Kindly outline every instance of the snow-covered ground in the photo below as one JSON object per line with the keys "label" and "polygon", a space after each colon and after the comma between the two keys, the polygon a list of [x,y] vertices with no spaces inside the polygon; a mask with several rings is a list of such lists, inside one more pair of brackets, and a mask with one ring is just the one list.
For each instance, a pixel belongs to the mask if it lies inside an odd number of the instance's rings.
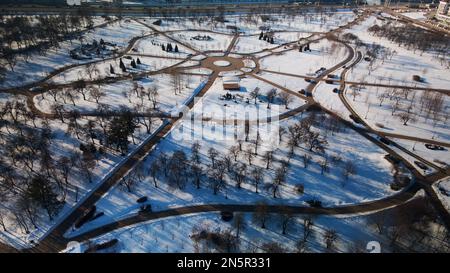
{"label": "snow-covered ground", "polygon": [[284,87],[288,89],[296,92],[306,88],[307,87],[309,83],[307,82],[302,78],[292,76],[288,76],[275,73],[266,72],[262,72],[257,75],[267,80],[276,84]]}
{"label": "snow-covered ground", "polygon": [[[182,42],[191,46],[200,51],[225,51],[228,47],[232,40],[233,36],[229,34],[228,35],[216,33],[207,32],[199,31],[184,31],[171,33],[168,35],[178,40]],[[198,40],[200,39],[206,39],[204,40]]]}
{"label": "snow-covered ground", "polygon": [[[347,80],[352,81],[363,81],[390,84],[447,89],[450,85],[449,55],[445,60],[439,60],[434,57],[432,53],[416,51],[399,46],[385,38],[376,36],[367,29],[375,24],[380,24],[385,23],[372,16],[360,24],[347,31],[355,35],[365,43],[369,45],[376,44],[381,45],[385,52],[391,52],[384,58],[378,57],[369,72],[370,62],[362,61],[353,68],[347,75]],[[418,75],[425,80],[422,82],[413,81],[413,75]]]}
{"label": "snow-covered ground", "polygon": [[[78,201],[87,193],[97,186],[108,173],[124,159],[120,154],[112,150],[107,150],[107,152],[96,161],[95,167],[91,169],[92,173],[92,182],[88,182],[86,176],[82,172],[75,168],[70,174],[69,179],[70,186],[66,197],[64,206],[56,218],[50,221],[43,209],[38,215],[36,221],[38,228],[34,229],[28,234],[21,232],[21,227],[12,221],[12,213],[15,209],[8,209],[15,203],[3,202],[1,208],[7,208],[5,223],[9,232],[0,232],[0,238],[18,248],[28,247],[31,240],[36,241],[56,223],[67,214]],[[69,156],[75,152],[79,152],[79,140],[74,136],[67,135],[67,125],[58,120],[54,120],[49,124],[54,135],[50,148],[55,161],[65,156]],[[138,128],[135,133],[136,145],[130,143],[129,148],[130,154],[148,135],[144,128]],[[154,120],[152,132],[162,123],[158,120]],[[87,119],[80,119],[80,124],[87,124]],[[38,126],[43,126],[39,122]]]}
{"label": "snow-covered ground", "polygon": [[[74,170],[69,177],[69,181],[72,186],[67,194],[64,206],[56,218],[50,221],[43,211],[36,220],[38,228],[32,229],[30,234],[22,233],[19,225],[10,220],[12,216],[8,211],[5,221],[9,231],[0,233],[0,238],[18,248],[28,247],[31,241],[36,241],[69,212],[87,193],[91,191],[117,166],[126,158],[119,155],[121,154],[109,149],[96,163],[96,167],[92,169],[92,182],[88,184],[85,174]],[[203,77],[195,76],[184,82],[181,94],[175,96],[169,83],[168,85],[168,75],[157,75],[150,79],[146,79],[139,83],[143,85],[156,85],[160,94],[159,98],[161,110],[168,111],[179,108],[191,97],[194,92],[198,92],[202,85]],[[63,123],[58,120],[53,120],[50,124],[52,130],[55,136],[51,146],[51,150],[54,154],[56,160],[64,156],[68,156],[72,153],[79,150],[79,141],[75,137],[67,134],[67,123]],[[108,88],[108,86],[101,86],[106,94],[105,101],[113,107],[119,107],[126,100],[120,92],[125,87],[131,88],[131,82],[126,82],[119,84],[115,84]],[[136,145],[130,141],[129,150],[130,155],[146,138],[152,136],[148,134],[143,126],[139,126],[134,135]],[[79,99],[77,101],[77,109],[82,110],[94,110],[97,104]],[[44,110],[48,110],[49,104],[54,100],[47,94],[44,100],[37,104],[44,107]],[[154,119],[151,127],[151,132],[155,131],[161,124],[160,120]],[[79,120],[81,126],[88,122],[88,118]],[[12,98],[4,94],[1,99],[5,101]],[[14,204],[4,203],[1,207],[8,207]],[[137,98],[131,98],[136,102]],[[95,120],[90,117],[89,120]]]}
{"label": "snow-covered ground", "polygon": [[[129,59],[124,58],[117,58],[88,65],[82,65],[65,71],[49,79],[49,82],[58,84],[74,82],[81,79],[88,80],[93,80],[102,79],[106,77],[111,77],[130,76],[135,73],[157,71],[167,67],[175,65],[183,60],[158,58],[139,56],[131,56],[136,61],[138,57],[141,62],[136,68],[133,68]],[[124,73],[120,68],[120,59],[122,60],[127,70]],[[110,66],[112,66],[115,74],[111,73]]]}
{"label": "snow-covered ground", "polygon": [[[163,174],[156,178],[158,187],[155,189],[153,178],[147,177],[143,182],[138,184],[132,192],[128,192],[120,185],[116,186],[97,203],[97,210],[105,213],[105,215],[87,224],[73,234],[113,221],[137,212],[140,206],[135,201],[142,196],[147,196],[152,207],[156,211],[188,205],[213,203],[226,204],[253,204],[263,200],[269,203],[276,204],[307,205],[306,201],[314,199],[322,201],[323,206],[334,206],[359,203],[383,198],[396,193],[389,188],[392,181],[391,164],[384,158],[385,152],[367,140],[351,130],[347,130],[327,136],[328,143],[327,156],[330,161],[330,172],[322,174],[319,163],[323,158],[302,148],[297,150],[291,160],[285,183],[281,186],[278,198],[272,198],[272,192],[264,189],[264,184],[259,185],[259,190],[257,194],[250,178],[242,184],[242,188],[235,188],[232,177],[226,176],[227,186],[215,196],[205,177],[200,189],[196,189],[189,178],[185,188],[179,188],[169,185]],[[236,144],[233,137],[235,128],[207,122],[195,121],[192,126],[188,116],[185,121],[179,123],[169,135],[162,141],[143,165],[146,169],[162,152],[170,156],[175,150],[182,150],[190,157],[191,145],[197,140],[201,145],[200,153],[205,171],[209,166],[208,149],[213,148],[217,150],[220,158],[225,156],[232,145]],[[264,171],[264,182],[269,184],[274,178],[276,168],[280,166],[280,160],[287,159],[289,151],[285,138],[281,143],[277,142],[277,129],[275,122],[268,127],[260,127],[262,140],[258,153],[252,161],[252,166],[248,165],[248,173],[255,166],[266,167],[262,156],[267,151],[274,151],[275,161],[270,169]],[[355,164],[356,174],[347,181],[342,176],[342,165],[349,160]],[[312,158],[311,163],[305,169],[302,154],[309,154]],[[283,127],[293,124],[298,118],[279,122]],[[243,151],[238,157],[238,162],[249,164]],[[300,184],[304,185],[304,194],[299,194],[294,188]],[[250,133],[250,139],[255,138],[256,126],[251,126]],[[251,144],[243,142],[244,152]],[[333,164],[331,158],[337,159]],[[266,134],[266,129],[270,134]]]}
{"label": "snow-covered ground", "polygon": [[[138,109],[138,111],[144,111],[153,108],[152,103],[146,94],[142,95],[143,99],[139,96],[133,90],[135,83],[144,90],[147,94],[149,89],[156,89],[158,93],[156,97],[157,101],[157,110],[167,113],[171,111],[175,108],[181,107],[183,102],[192,94],[195,89],[199,87],[202,82],[206,81],[206,76],[181,75],[182,91],[174,95],[173,78],[170,74],[157,74],[135,81],[126,80],[111,84],[100,85],[98,90],[105,95],[100,98],[98,104],[89,94],[87,90],[87,100],[84,100],[81,94],[76,93],[75,106],[65,98],[68,103],[64,104],[64,109],[69,110],[77,110],[81,112],[92,112],[96,110],[99,104],[108,105],[111,110],[118,110],[124,107],[128,109],[132,109],[137,105],[142,105],[144,109]],[[55,103],[53,96],[47,92],[42,95],[38,95],[34,97],[35,104],[40,111],[52,113],[52,107]],[[63,92],[60,91],[57,96],[57,100],[59,104],[63,103]]]}
{"label": "snow-covered ground", "polygon": [[[288,107],[284,107],[280,95],[285,91],[277,90],[278,96],[271,105],[271,112],[267,111],[267,92],[275,87],[241,71],[235,71],[241,78],[239,91],[229,91],[230,98],[226,99],[221,76],[217,78],[203,98],[173,128],[140,165],[144,174],[142,181],[136,181],[129,192],[121,182],[103,196],[96,205],[97,211],[105,214],[86,224],[79,230],[69,230],[66,235],[71,236],[139,212],[138,198],[147,196],[154,211],[198,204],[254,204],[261,201],[271,204],[308,205],[308,201],[317,200],[327,207],[355,204],[379,200],[397,193],[389,188],[393,178],[392,165],[384,158],[386,152],[349,128],[332,133],[327,126],[332,123],[327,115],[318,114],[312,129],[327,140],[326,154],[311,152],[303,143],[290,155],[287,132],[279,139],[280,128],[285,128],[313,115],[310,111],[281,121],[263,122],[257,126],[255,121],[277,116],[306,104],[300,97],[292,96]],[[348,9],[336,12],[320,14],[305,12],[290,16],[284,15],[225,16],[226,23],[202,21],[197,18],[162,18],[162,26],[150,25],[165,32],[169,37],[154,34],[151,29],[129,18],[88,32],[83,36],[83,44],[102,39],[116,44],[117,52],[123,52],[133,37],[141,37],[128,53],[142,62],[137,69],[131,68],[130,59],[122,58],[128,71],[124,74],[119,67],[119,58],[76,61],[70,58],[69,51],[81,45],[79,40],[61,43],[61,48],[52,50],[43,55],[31,55],[27,62],[20,58],[14,71],[8,71],[0,88],[26,84],[43,78],[55,69],[72,64],[81,65],[52,77],[49,82],[60,84],[68,83],[81,79],[88,81],[108,77],[129,76],[129,72],[153,72],[179,63],[189,56],[197,55],[177,67],[184,67],[183,72],[201,74],[205,76],[182,74],[157,74],[133,81],[129,79],[112,83],[89,86],[87,90],[98,88],[103,95],[98,102],[88,94],[86,101],[80,92],[70,89],[60,90],[55,100],[67,110],[95,111],[100,103],[114,110],[124,108],[140,111],[153,110],[152,100],[146,95],[138,96],[140,91],[158,90],[156,110],[166,113],[178,113],[184,110],[184,104],[203,87],[212,70],[196,67],[205,56],[194,51],[226,50],[233,38],[231,27],[236,25],[242,33],[230,57],[240,57],[250,52],[256,52],[320,32],[329,31],[354,19],[356,15]],[[348,73],[347,81],[363,81],[440,88],[448,88],[450,81],[449,70],[429,53],[414,52],[370,34],[366,29],[380,20],[371,16],[367,21],[349,30],[367,44],[381,43],[395,54],[383,61],[378,60],[372,70],[364,60]],[[228,229],[230,225],[221,221],[217,213],[206,213],[154,221],[115,231],[94,240],[98,242],[118,238],[120,242],[116,250],[120,252],[192,252],[198,250],[189,236],[194,228],[206,228],[211,231]],[[354,100],[348,84],[345,93],[350,104],[372,128],[382,131],[450,142],[450,131],[447,122],[449,101],[445,95],[438,123],[424,117],[415,101],[417,120],[404,125],[397,115],[401,110],[392,115],[392,99],[386,99],[380,107],[378,98],[383,88],[365,87]],[[71,186],[66,198],[66,204],[58,216],[51,222],[42,211],[37,219],[38,227],[29,234],[24,234],[17,223],[7,219],[8,232],[0,232],[0,239],[20,248],[38,239],[74,207],[78,201],[95,188],[124,158],[118,152],[108,149],[93,169],[93,181],[88,183],[82,172],[75,168],[69,178]],[[349,52],[339,43],[323,39],[311,44],[312,52],[287,51],[283,46],[273,51],[273,55],[266,57],[267,52],[255,54],[262,69],[311,77],[321,67],[329,68],[345,59]],[[148,169],[163,154],[170,156],[176,151],[184,151],[191,163],[191,147],[197,140],[200,144],[200,165],[205,173],[198,190],[191,177],[186,177],[186,186],[177,187],[161,172],[153,178]],[[337,251],[350,251],[348,242],[381,240],[373,230],[368,230],[364,216],[341,218],[322,216],[315,220],[318,235],[310,250],[314,252],[324,251],[323,235],[325,228],[333,228],[341,235]],[[259,251],[265,242],[278,242],[289,251],[294,251],[301,220],[297,217],[295,226],[287,233],[296,235],[283,236],[278,226],[272,225],[265,231],[252,223],[242,235],[244,249]],[[212,164],[209,154],[211,147],[218,152],[217,160],[228,158],[238,167],[246,166],[245,181],[237,188],[233,171],[227,170],[224,175],[225,185],[215,194],[212,189],[209,169]],[[68,132],[68,124],[53,118],[49,124],[55,135],[50,149],[57,159],[79,150],[80,140]],[[333,89],[339,86],[320,82],[313,91],[314,100],[350,121],[349,113]],[[449,151],[430,151],[422,143],[396,139],[400,145],[439,166],[449,163]],[[302,78],[261,71],[258,76],[295,92],[305,88],[309,84]],[[242,141],[243,148],[235,160],[229,153],[231,147],[239,144],[236,138],[246,134],[246,125],[222,121],[234,119],[241,121],[248,118],[252,121],[248,126],[249,141]],[[50,113],[55,102],[51,92],[33,97],[38,110]],[[276,171],[289,159],[285,182],[280,185],[275,198],[270,186],[275,181]],[[134,133],[135,143],[129,145],[130,154],[150,136],[143,125]],[[275,45],[258,40],[261,25],[275,31]],[[402,109],[410,105],[413,95],[417,101],[425,91],[411,91],[408,97],[400,98],[397,106]],[[256,189],[251,171],[259,167],[263,173],[263,181]],[[436,183],[436,189],[447,204],[448,196],[442,196],[443,189],[449,193],[448,180]],[[344,169],[350,161],[356,172],[345,179]],[[164,52],[161,47],[168,44],[177,45],[179,52]],[[267,170],[264,154],[271,151],[274,159]],[[414,165],[415,158],[397,149],[392,148]],[[213,40],[203,42],[192,38],[198,35],[209,35]],[[154,119],[150,134],[162,125],[161,119]],[[246,59],[247,73],[257,66],[254,62]],[[250,94],[256,87],[261,90],[256,102]],[[424,83],[413,82],[411,77],[416,74],[424,78]],[[13,96],[0,94],[0,104],[10,100]],[[79,118],[80,126],[96,118]],[[139,18],[149,25],[158,18]],[[192,46],[194,50],[174,41],[170,37]],[[70,91],[73,101],[61,95]],[[209,56],[221,56],[225,53],[208,53]],[[0,208],[14,205],[4,201]],[[110,65],[114,67],[115,73],[110,74]],[[257,131],[261,138],[256,146]],[[329,169],[323,172],[324,161]],[[1,128],[0,132],[6,134],[7,128]],[[310,162],[305,164],[306,157],[310,155]],[[83,65],[94,60],[95,65]],[[225,34],[212,33],[205,30],[211,30]],[[340,75],[341,69],[332,74]],[[38,118],[38,126],[44,125]],[[245,220],[251,221],[248,213]]]}
{"label": "snow-covered ground", "polygon": [[410,18],[418,20],[423,21],[427,19],[426,14],[426,12],[420,11],[418,11],[414,12],[406,12],[401,14]]}
{"label": "snow-covered ground", "polygon": [[[288,105],[288,109],[283,105],[280,98],[275,99],[271,105],[271,111],[267,111],[267,107],[268,103],[265,95],[272,89],[276,88],[269,84],[252,77],[245,77],[240,82],[241,89],[237,91],[227,91],[223,89],[223,82],[222,78],[218,78],[201,101],[202,107],[195,107],[193,110],[194,115],[199,116],[203,114],[203,118],[210,118],[214,120],[232,119],[245,120],[247,115],[249,120],[264,119],[271,116],[276,116],[291,109],[299,107],[304,104],[304,101],[295,96],[291,96],[292,101]],[[260,88],[260,95],[255,104],[255,100],[249,94],[257,88]],[[228,99],[222,97],[228,93],[236,98]],[[278,90],[279,95],[284,91]]]}
{"label": "snow-covered ground", "polygon": [[307,76],[313,75],[316,71],[322,67],[329,68],[335,65],[345,59],[347,51],[343,46],[338,43],[329,41],[325,39],[310,44],[311,52],[299,52],[295,50],[288,51],[280,55],[271,55],[260,60],[261,69],[271,70],[274,71]]}
{"label": "snow-covered ground", "polygon": [[[270,14],[255,15],[250,17],[238,15],[225,15],[226,23],[219,23],[215,22],[208,24],[205,22],[205,18],[198,17],[178,18],[162,18],[162,26],[152,26],[160,30],[180,30],[184,29],[207,30],[212,30],[218,32],[230,34],[233,30],[226,26],[238,27],[241,32],[245,34],[260,34],[259,26],[269,26],[272,31],[292,31],[315,32],[324,32],[328,31],[353,20],[357,16],[349,9],[342,9],[335,12],[325,12],[319,16],[317,13],[306,11],[293,16]],[[147,24],[156,21],[157,18],[146,20]]]}
{"label": "snow-covered ground", "polygon": [[404,148],[405,148],[417,155],[435,164],[440,167],[444,168],[450,164],[450,153],[449,148],[446,147],[442,150],[434,150],[428,149],[425,145],[426,143],[417,142],[403,139],[393,139]]}
{"label": "snow-covered ground", "polygon": [[450,178],[447,177],[447,178],[441,180],[433,184],[433,188],[437,194],[445,208],[450,212]]}
{"label": "snow-covered ground", "polygon": [[101,58],[90,60],[76,60],[71,58],[69,54],[70,50],[77,48],[82,44],[91,43],[94,39],[98,41],[102,39],[106,42],[114,43],[119,53],[128,46],[130,39],[148,34],[150,32],[149,29],[138,23],[126,19],[106,25],[108,26],[93,29],[84,34],[81,40],[73,40],[62,42],[59,48],[51,49],[43,55],[34,52],[26,61],[23,56],[19,57],[13,71],[9,70],[6,73],[4,81],[0,83],[0,88],[5,88],[22,85],[43,79],[50,73],[56,69],[69,65],[76,64],[81,64],[89,62],[102,60]]}
{"label": "snow-covered ground", "polygon": [[[153,55],[164,57],[171,57],[186,58],[187,56],[195,53],[194,51],[184,46],[161,34],[154,34],[142,39],[137,42],[133,48],[133,53]],[[178,52],[168,52],[163,50],[162,46],[166,47],[168,44],[172,44],[173,48],[178,47]]]}
{"label": "snow-covered ground", "polygon": [[[219,213],[203,213],[190,215],[166,218],[159,220],[150,221],[120,229],[99,237],[94,238],[89,241],[93,244],[103,243],[115,239],[119,241],[117,245],[105,251],[127,253],[183,253],[204,252],[208,251],[201,243],[196,244],[192,236],[203,230],[211,232],[223,232],[229,230],[235,232],[232,222],[224,222],[221,218]],[[340,218],[328,216],[320,216],[313,219],[314,223],[313,230],[314,235],[307,244],[307,252],[324,252],[326,249],[323,237],[327,229],[333,228],[339,236],[335,251],[340,252],[352,252],[355,244],[360,243],[360,250],[367,251],[366,247],[369,242],[378,242],[382,245],[381,252],[388,251],[384,248],[388,243],[385,238],[379,235],[374,228],[370,228],[365,216]],[[245,227],[240,232],[240,248],[243,252],[256,253],[264,252],[264,244],[276,242],[288,252],[297,252],[296,244],[303,238],[303,219],[306,215],[299,215],[292,220],[286,235],[283,235],[275,215],[272,215],[271,223],[264,229],[252,221],[252,215],[247,212],[244,216]],[[83,244],[81,249],[67,249],[68,252],[83,251],[87,248],[87,244]],[[217,251],[213,247],[209,251]]]}
{"label": "snow-covered ground", "polygon": [[[374,129],[381,131],[437,140],[437,141],[450,142],[450,126],[447,121],[450,102],[449,97],[444,95],[442,110],[439,111],[435,119],[432,118],[431,114],[427,115],[429,109],[422,109],[420,100],[425,92],[430,93],[429,91],[410,90],[408,95],[408,99],[405,99],[404,95],[399,93],[391,98],[385,98],[381,106],[379,98],[385,91],[392,91],[392,89],[372,87],[368,86],[360,90],[360,95],[353,100],[352,91],[348,88],[345,92],[348,101],[352,107]],[[405,125],[400,116],[405,113],[409,107],[412,107],[410,111],[411,120]]]}
{"label": "snow-covered ground", "polygon": [[242,53],[255,53],[263,50],[267,50],[276,47],[283,44],[297,41],[302,38],[310,36],[310,33],[296,32],[275,32],[273,38],[274,36],[274,43],[272,44],[268,42],[263,40],[264,39],[259,40],[259,35],[245,36],[241,36],[232,51]]}

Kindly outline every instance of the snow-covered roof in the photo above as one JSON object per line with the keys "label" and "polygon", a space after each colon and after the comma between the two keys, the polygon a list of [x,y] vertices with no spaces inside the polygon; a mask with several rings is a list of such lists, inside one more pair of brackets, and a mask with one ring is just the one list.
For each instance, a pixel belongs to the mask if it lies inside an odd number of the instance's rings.
{"label": "snow-covered roof", "polygon": [[226,84],[230,84],[239,83],[240,81],[239,77],[231,76],[226,76],[224,77],[223,78],[223,83]]}

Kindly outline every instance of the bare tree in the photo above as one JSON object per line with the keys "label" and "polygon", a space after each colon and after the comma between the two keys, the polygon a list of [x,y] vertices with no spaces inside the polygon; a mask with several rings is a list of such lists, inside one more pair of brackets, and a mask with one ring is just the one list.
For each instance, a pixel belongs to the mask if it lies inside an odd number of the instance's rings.
{"label": "bare tree", "polygon": [[157,177],[161,170],[161,167],[159,162],[157,161],[159,160],[153,160],[148,171],[151,176],[153,180],[154,184],[155,187],[158,188]]}
{"label": "bare tree", "polygon": [[279,218],[280,225],[282,230],[282,234],[285,235],[290,227],[294,219],[294,215],[289,211],[286,210],[281,213],[280,213],[278,218]]}
{"label": "bare tree", "polygon": [[357,172],[356,167],[353,162],[354,161],[349,160],[347,161],[346,161],[343,168],[343,172],[342,174],[345,181],[347,181],[351,175],[355,175]]}
{"label": "bare tree", "polygon": [[258,98],[259,97],[261,92],[260,93],[260,89],[261,88],[257,87],[250,93],[251,98],[254,99],[254,103],[255,105]]}
{"label": "bare tree", "polygon": [[323,237],[324,241],[326,245],[326,249],[329,251],[333,249],[334,247],[334,245],[338,238],[338,235],[336,231],[332,229],[327,229]]}
{"label": "bare tree", "polygon": [[193,177],[194,184],[195,184],[197,189],[200,189],[201,179],[203,175],[203,169],[199,164],[195,164],[195,161],[194,164],[191,164],[191,173]]}
{"label": "bare tree", "polygon": [[305,169],[308,168],[309,164],[311,161],[312,157],[308,154],[303,154],[302,158],[303,160],[303,166]]}
{"label": "bare tree", "polygon": [[266,228],[266,224],[270,217],[267,204],[265,202],[261,202],[257,204],[256,205],[255,211],[254,211],[252,216],[253,220],[254,223],[258,224],[264,229]]}
{"label": "bare tree", "polygon": [[239,146],[235,145],[233,146],[231,146],[229,150],[229,152],[233,157],[235,162],[236,160],[237,162],[237,158],[240,152]]}
{"label": "bare tree", "polygon": [[285,109],[288,109],[290,103],[292,103],[293,99],[292,95],[290,93],[286,92],[281,92],[281,94],[279,95],[282,102],[285,107]]}
{"label": "bare tree", "polygon": [[261,167],[255,166],[251,172],[251,175],[253,179],[253,183],[255,187],[255,193],[258,193],[258,184],[259,186],[262,182],[263,184],[264,174],[263,170]]}
{"label": "bare tree", "polygon": [[215,164],[216,158],[219,156],[219,152],[217,150],[212,147],[208,149],[208,155],[212,163],[212,167],[215,168]]}
{"label": "bare tree", "polygon": [[239,238],[240,236],[240,232],[246,228],[246,224],[245,222],[244,215],[241,213],[236,213],[234,217],[233,225],[236,231],[236,237]]}
{"label": "bare tree", "polygon": [[272,104],[275,99],[277,95],[277,91],[276,89],[273,89],[269,90],[266,94],[267,104],[267,108],[270,109],[270,105]]}
{"label": "bare tree", "polygon": [[264,157],[264,158],[266,165],[266,169],[270,169],[269,168],[273,160],[273,151],[266,151],[266,152],[263,157]]}

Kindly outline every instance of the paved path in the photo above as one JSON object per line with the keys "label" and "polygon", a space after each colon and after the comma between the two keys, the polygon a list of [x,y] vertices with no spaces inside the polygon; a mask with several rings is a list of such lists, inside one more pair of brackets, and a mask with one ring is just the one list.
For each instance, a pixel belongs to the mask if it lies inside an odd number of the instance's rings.
{"label": "paved path", "polygon": [[[68,241],[63,235],[84,212],[90,208],[108,191],[119,182],[121,178],[139,162],[148,155],[158,142],[166,136],[180,118],[169,119],[154,136],[150,138],[115,170],[111,172],[111,176],[106,179],[80,203],[74,209],[70,214],[63,219],[61,223],[53,227],[38,245],[24,251],[37,252],[56,252],[64,249]],[[399,193],[377,201],[353,205],[327,208],[316,208],[300,206],[269,206],[269,211],[277,213],[281,210],[288,210],[294,213],[333,214],[352,214],[364,212],[370,212],[381,209],[385,209],[405,203],[420,189],[424,189],[432,200],[433,204],[441,214],[445,224],[449,226],[449,217],[444,214],[442,210],[443,206],[438,200],[431,188],[432,183],[448,175],[448,168],[429,176],[424,176],[411,167],[411,170],[416,178],[416,182]],[[213,204],[209,205],[191,206],[132,216],[124,219],[98,228],[71,239],[83,240],[104,234],[118,228],[150,220],[173,216],[203,212],[219,211],[223,210],[251,212],[257,208],[253,205],[234,205]],[[329,110],[317,105],[323,111],[338,118],[344,125],[350,128],[387,152],[401,159],[407,166],[412,167],[403,157],[389,147],[385,145],[372,135],[377,133],[368,128],[362,128],[348,121],[341,118]],[[304,96],[267,80],[255,74],[259,71],[259,67],[252,72],[246,74],[273,85],[283,92],[288,92],[307,101],[305,106],[283,113],[283,118],[292,117],[316,104],[313,98]],[[348,45],[343,43],[349,53],[346,59],[329,69],[322,75],[315,79],[315,83],[308,85],[307,90],[313,92],[319,82],[323,81],[328,74],[333,72],[351,61],[354,57],[354,50]],[[216,69],[196,97],[201,97],[207,92],[219,75],[220,71]],[[271,54],[281,54],[290,50],[295,50],[297,41],[277,47],[285,46],[287,48],[279,52],[271,52]],[[186,45],[177,39],[157,30],[153,27],[140,22],[160,34],[186,47]],[[239,35],[235,35],[225,53],[225,58],[231,52],[238,40]],[[194,105],[193,99],[186,104],[190,110]],[[196,56],[205,54],[188,46],[187,47],[196,52]],[[32,97],[29,92],[22,89],[23,94]],[[178,64],[164,71],[168,72],[176,68]],[[348,24],[352,26],[363,17]],[[341,27],[331,32],[340,31],[346,27]],[[5,250],[5,246],[0,244],[0,251]],[[326,35],[327,38],[336,39],[331,35]],[[142,72],[142,76],[152,74]],[[95,83],[105,83],[103,79]],[[349,83],[342,79],[341,84]],[[324,36],[315,39],[324,39]],[[129,47],[135,44],[130,42]],[[187,62],[189,58],[181,62]],[[121,78],[117,80],[125,80]]]}

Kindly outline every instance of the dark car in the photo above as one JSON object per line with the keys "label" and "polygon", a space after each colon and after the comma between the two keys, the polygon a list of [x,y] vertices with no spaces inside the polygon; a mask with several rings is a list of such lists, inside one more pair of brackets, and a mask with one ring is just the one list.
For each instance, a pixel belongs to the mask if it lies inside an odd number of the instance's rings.
{"label": "dark car", "polygon": [[445,150],[445,148],[441,146],[433,144],[430,144],[426,143],[425,146],[427,149],[434,150]]}
{"label": "dark car", "polygon": [[334,88],[333,91],[334,93],[338,93],[341,91],[337,88]]}
{"label": "dark car", "polygon": [[233,212],[227,211],[222,211],[221,214],[221,219],[226,222],[228,222],[232,220],[233,216]]}
{"label": "dark car", "polygon": [[363,123],[361,119],[358,117],[356,117],[352,114],[350,114],[349,117],[356,123],[361,124]]}
{"label": "dark car", "polygon": [[423,163],[419,161],[414,161],[414,164],[420,168],[420,169],[424,170],[428,170],[429,168]]}
{"label": "dark car", "polygon": [[136,202],[139,203],[143,203],[147,202],[148,198],[147,196],[142,196],[144,197],[140,197],[139,200],[138,198]]}
{"label": "dark car", "polygon": [[383,143],[387,145],[390,145],[391,143],[392,142],[388,139],[384,137],[380,137],[379,140]]}
{"label": "dark car", "polygon": [[152,212],[152,209],[150,204],[143,204],[140,208],[139,213],[147,213]]}

